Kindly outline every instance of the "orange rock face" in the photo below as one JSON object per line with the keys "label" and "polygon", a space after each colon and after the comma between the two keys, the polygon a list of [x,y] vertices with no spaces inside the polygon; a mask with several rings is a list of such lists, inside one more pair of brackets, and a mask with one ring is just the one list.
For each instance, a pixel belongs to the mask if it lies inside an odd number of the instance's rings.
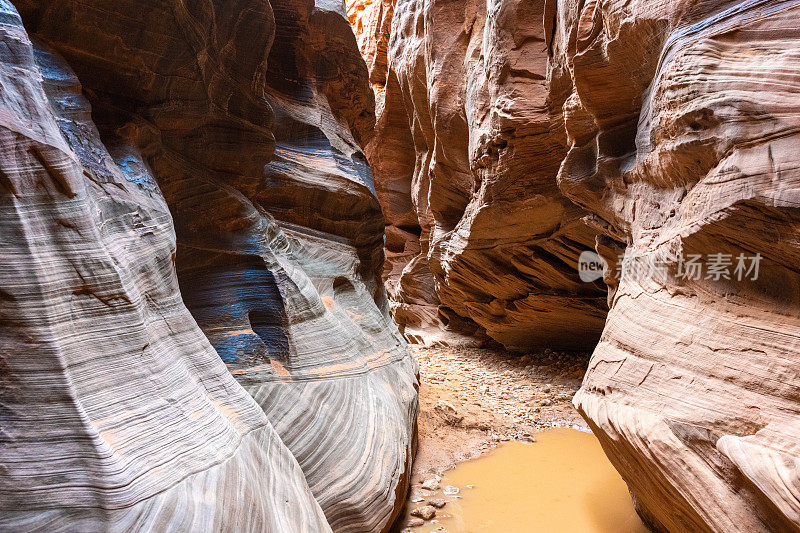
{"label": "orange rock face", "polygon": [[554,117],[564,125],[570,147],[559,174],[560,190],[592,212],[594,225],[602,234],[598,248],[611,271],[620,270],[621,279],[606,275],[610,288],[608,321],[575,404],[587,418],[651,524],[670,531],[797,531],[800,526],[800,398],[797,393],[800,311],[797,228],[800,220],[799,134],[800,3],[795,1],[697,2],[550,0],[544,18],[551,59],[549,79]]}
{"label": "orange rock face", "polygon": [[[542,25],[543,2],[470,2],[400,0],[395,3],[386,60],[387,72],[378,91],[380,101],[376,133],[367,151],[386,219],[387,282],[395,318],[407,337],[418,342],[453,341],[456,333],[484,334],[512,349],[539,347],[583,348],[595,345],[605,317],[605,292],[601,282],[583,283],[576,270],[579,253],[594,246],[594,232],[579,220],[584,213],[559,193],[554,179],[566,150],[565,136],[551,133],[546,87],[547,53]],[[384,65],[380,53],[387,34],[381,16],[389,11],[385,3],[352,2],[349,15],[356,29],[367,28],[360,37],[363,54],[375,65]],[[375,66],[372,81],[383,71]]]}
{"label": "orange rock face", "polygon": [[389,39],[391,35],[391,26],[394,9],[395,0],[348,0],[347,5],[347,12],[348,18],[358,41],[359,48],[369,70],[369,77],[371,82],[379,87],[384,87],[387,73],[387,54]]}

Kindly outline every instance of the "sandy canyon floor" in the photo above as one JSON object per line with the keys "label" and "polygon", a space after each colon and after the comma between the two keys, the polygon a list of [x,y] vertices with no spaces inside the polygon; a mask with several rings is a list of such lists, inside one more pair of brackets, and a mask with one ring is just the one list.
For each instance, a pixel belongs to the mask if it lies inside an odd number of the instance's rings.
{"label": "sandy canyon floor", "polygon": [[412,350],[419,364],[421,381],[420,392],[419,447],[412,473],[412,484],[404,515],[395,528],[396,532],[419,524],[423,519],[410,515],[413,510],[425,505],[424,500],[443,498],[442,487],[430,491],[422,485],[435,486],[431,481],[455,466],[459,462],[475,457],[505,441],[532,441],[538,431],[555,427],[588,428],[571,403],[572,397],[580,386],[590,354],[568,354],[549,351],[521,355],[497,350],[455,347],[420,348],[412,345]]}

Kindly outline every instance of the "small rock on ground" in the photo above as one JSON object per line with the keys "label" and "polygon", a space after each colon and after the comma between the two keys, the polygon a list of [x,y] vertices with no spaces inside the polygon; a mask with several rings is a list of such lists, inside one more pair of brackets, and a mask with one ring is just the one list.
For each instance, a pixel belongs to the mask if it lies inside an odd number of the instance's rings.
{"label": "small rock on ground", "polygon": [[439,487],[439,480],[435,478],[431,478],[422,483],[422,488],[433,491],[437,490]]}
{"label": "small rock on ground", "polygon": [[435,517],[436,513],[436,509],[430,505],[425,506],[412,510],[410,514],[415,517],[423,518],[421,519],[425,520],[430,520]]}
{"label": "small rock on ground", "polygon": [[432,506],[438,509],[442,508],[447,504],[447,500],[446,500],[442,498],[433,498],[428,500],[428,503]]}

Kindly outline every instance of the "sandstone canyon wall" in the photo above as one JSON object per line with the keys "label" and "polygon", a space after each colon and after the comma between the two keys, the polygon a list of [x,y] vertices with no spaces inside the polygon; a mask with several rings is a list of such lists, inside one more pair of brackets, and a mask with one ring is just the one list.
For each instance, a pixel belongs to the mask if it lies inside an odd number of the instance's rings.
{"label": "sandstone canyon wall", "polygon": [[[606,452],[629,485],[642,515],[654,526],[672,531],[800,531],[800,399],[797,388],[800,364],[800,274],[798,259],[800,125],[798,67],[800,60],[800,1],[596,1],[550,0],[544,18],[552,62],[548,77],[555,122],[564,126],[570,147],[558,176],[563,193],[593,212],[592,223],[602,233],[597,246],[612,272],[622,262],[628,265],[663,264],[642,276],[637,268],[623,268],[621,280],[609,275],[611,313],[575,403],[603,443]],[[688,275],[688,263],[701,256],[706,270]],[[757,278],[751,268],[756,254],[761,258]],[[746,270],[736,270],[743,255]]]}
{"label": "sandstone canyon wall", "polygon": [[5,47],[0,75],[2,86],[2,248],[0,332],[2,339],[2,439],[0,443],[0,529],[50,531],[173,527],[188,531],[238,522],[252,532],[289,525],[301,529],[324,530],[328,527],[297,463],[256,403],[236,384],[183,305],[173,267],[175,240],[170,214],[146,162],[136,148],[112,136],[103,140],[91,121],[90,108],[71,69],[47,47],[31,44],[12,5],[0,2],[0,36]]}
{"label": "sandstone canyon wall", "polygon": [[387,282],[395,319],[408,338],[419,343],[444,340],[443,328],[454,333],[485,334],[509,348],[522,350],[533,348],[587,349],[596,344],[606,312],[603,282],[583,283],[577,275],[578,254],[594,246],[595,232],[580,220],[584,213],[558,191],[555,177],[567,147],[564,134],[551,131],[547,103],[547,52],[542,21],[544,2],[520,0],[396,0],[355,0],[349,3],[349,17],[358,35],[378,97],[376,135],[366,149],[386,218]]}
{"label": "sandstone canyon wall", "polygon": [[417,406],[417,369],[391,320],[380,276],[384,224],[362,145],[369,140],[375,117],[368,75],[341,5],[336,2],[192,1],[36,1],[2,2],[2,85],[0,197],[3,203],[0,337],[2,362],[0,462],[8,467],[0,475],[0,527],[27,530],[144,528],[274,531],[380,531],[388,529],[403,500],[413,448]]}
{"label": "sandstone canyon wall", "polygon": [[486,334],[511,348],[588,345],[603,321],[602,288],[578,282],[573,269],[577,252],[595,247],[604,260],[610,313],[576,402],[631,489],[640,512],[653,527],[672,531],[800,531],[798,359],[799,286],[797,260],[798,154],[798,2],[790,0],[585,1],[581,0],[450,2],[439,0],[352,0],[348,10],[378,98],[376,134],[366,149],[387,220],[388,285],[395,318],[411,340],[442,339],[441,328]]}

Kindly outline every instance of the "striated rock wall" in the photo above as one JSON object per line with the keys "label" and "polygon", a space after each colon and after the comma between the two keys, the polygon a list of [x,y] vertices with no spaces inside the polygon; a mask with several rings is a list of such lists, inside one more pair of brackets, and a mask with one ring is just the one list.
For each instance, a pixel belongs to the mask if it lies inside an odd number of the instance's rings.
{"label": "striated rock wall", "polygon": [[554,179],[566,150],[564,134],[551,131],[547,103],[547,54],[542,19],[544,2],[506,0],[457,2],[450,0],[399,0],[395,3],[386,60],[381,57],[386,36],[386,2],[351,2],[351,21],[360,35],[362,50],[372,69],[373,82],[387,70],[378,94],[381,100],[375,136],[367,150],[387,222],[387,280],[394,316],[407,338],[421,342],[441,340],[443,329],[479,336],[484,334],[514,350],[548,346],[565,350],[594,346],[605,317],[605,293],[602,282],[584,283],[577,277],[578,254],[594,245],[595,233],[579,220],[584,213],[559,193]]}
{"label": "striated rock wall", "polygon": [[[66,58],[56,78],[74,69],[93,108],[91,116],[103,141],[80,137],[72,151],[89,150],[84,167],[113,168],[115,180],[98,191],[114,215],[97,214],[64,229],[99,247],[88,228],[114,227],[108,247],[136,247],[113,261],[91,261],[74,275],[49,270],[47,260],[78,264],[71,256],[85,249],[68,241],[51,253],[31,249],[15,234],[2,237],[20,250],[10,260],[42,262],[51,283],[76,278],[90,280],[128,271],[145,286],[125,288],[137,294],[92,298],[95,288],[74,290],[109,316],[106,330],[96,314],[77,324],[74,309],[49,320],[72,335],[51,340],[57,354],[74,337],[90,342],[106,334],[118,352],[99,344],[76,355],[88,371],[107,364],[105,373],[92,372],[93,389],[65,386],[65,394],[91,411],[107,402],[127,413],[102,422],[125,434],[101,433],[91,438],[104,455],[113,454],[116,438],[146,447],[125,463],[135,479],[159,478],[163,482],[138,493],[111,482],[123,513],[89,517],[88,528],[102,518],[113,530],[167,522],[169,514],[186,511],[184,529],[208,528],[211,519],[253,530],[380,531],[388,529],[403,500],[413,449],[417,407],[417,369],[392,321],[379,275],[382,266],[383,220],[362,146],[368,140],[374,120],[372,91],[342,4],[335,2],[287,1],[274,6],[253,0],[229,2],[102,2],[17,2],[27,30]],[[114,318],[128,298],[171,318],[140,343],[128,340],[127,322]],[[153,408],[135,380],[120,373],[121,392],[108,390],[109,372],[119,367],[135,369],[154,391]],[[166,511],[154,494],[172,486],[186,500],[210,499],[212,508],[194,512],[174,495]],[[40,505],[54,520],[80,506],[97,506],[81,496]],[[19,112],[30,130],[40,119],[29,117],[28,100],[11,95],[5,104]],[[37,321],[24,308],[8,320],[4,341],[20,331],[16,321]],[[186,409],[182,397],[214,405],[216,418]],[[248,455],[219,474],[217,465],[226,454]],[[45,515],[33,513],[10,523],[39,527]],[[36,182],[20,184],[3,196],[11,204]],[[206,486],[201,491],[178,481],[193,472]],[[84,484],[102,484],[108,474],[96,467]],[[243,389],[230,379],[202,333],[206,336]],[[40,222],[58,226],[47,205]],[[94,130],[87,106],[80,116],[87,129]],[[23,267],[6,274],[10,280],[25,279]],[[82,99],[80,85],[70,72],[75,99]],[[236,435],[256,432],[265,435],[245,441]],[[5,491],[20,499],[12,478]],[[190,367],[181,374],[168,370],[179,363]],[[168,462],[190,463],[186,474]],[[71,117],[61,121],[62,128],[77,128]],[[129,222],[117,222],[117,211],[128,213]],[[51,302],[43,299],[39,306],[45,313]],[[255,511],[241,512],[243,501]],[[26,34],[17,23],[14,36]],[[24,366],[14,375],[26,379]],[[17,446],[13,439],[0,453]]]}
{"label": "striated rock wall", "polygon": [[[797,228],[800,221],[799,129],[800,1],[585,1],[549,1],[544,18],[552,64],[548,75],[555,121],[564,125],[570,147],[558,177],[563,193],[593,212],[593,223],[602,233],[597,245],[608,266],[610,314],[575,403],[601,440],[607,454],[628,483],[643,516],[654,526],[671,531],[800,531],[800,398],[797,393],[800,311]],[[621,280],[609,274],[621,266]]]}
{"label": "striated rock wall", "polygon": [[101,134],[92,123],[90,106],[69,66],[47,46],[31,43],[13,6],[0,0],[0,41],[5,46],[0,67],[0,280],[0,424],[0,529],[5,531],[120,530],[221,530],[236,522],[245,531],[281,530],[329,531],[329,526],[295,459],[252,398],[235,382],[182,303],[174,270],[175,236],[170,215],[151,170],[138,149],[111,133]]}

